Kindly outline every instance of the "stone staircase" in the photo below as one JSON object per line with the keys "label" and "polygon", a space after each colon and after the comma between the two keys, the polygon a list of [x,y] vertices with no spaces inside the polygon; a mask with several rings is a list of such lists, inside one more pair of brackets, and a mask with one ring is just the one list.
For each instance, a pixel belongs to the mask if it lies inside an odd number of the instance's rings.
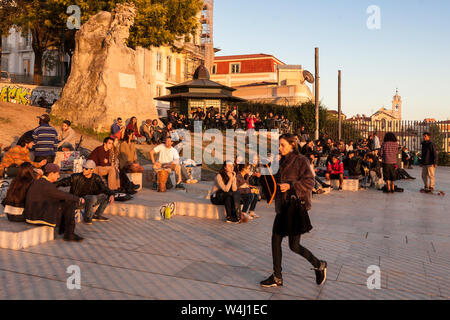
{"label": "stone staircase", "polygon": [[8,221],[5,215],[0,215],[0,248],[18,250],[33,246],[53,240],[54,240],[54,230],[52,227],[42,226],[35,226],[24,223],[17,223]]}

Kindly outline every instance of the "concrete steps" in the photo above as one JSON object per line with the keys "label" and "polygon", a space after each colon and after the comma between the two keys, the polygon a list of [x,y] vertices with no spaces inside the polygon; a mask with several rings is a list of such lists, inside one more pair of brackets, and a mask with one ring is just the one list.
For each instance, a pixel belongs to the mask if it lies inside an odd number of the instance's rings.
{"label": "concrete steps", "polygon": [[141,219],[152,220],[161,220],[160,210],[163,205],[173,202],[175,203],[175,216],[185,216],[202,218],[220,220],[225,220],[226,214],[223,206],[216,206],[211,204],[210,200],[206,199],[204,192],[206,188],[203,187],[198,189],[194,188],[189,188],[187,192],[179,191],[169,191],[165,193],[161,193],[151,190],[145,189],[135,195],[134,199],[126,202],[116,202],[112,205],[109,205],[105,211],[105,214]]}
{"label": "concrete steps", "polygon": [[45,243],[54,239],[54,228],[45,226],[35,226],[24,223],[17,223],[8,221],[5,215],[1,215],[0,218],[0,248],[18,250]]}

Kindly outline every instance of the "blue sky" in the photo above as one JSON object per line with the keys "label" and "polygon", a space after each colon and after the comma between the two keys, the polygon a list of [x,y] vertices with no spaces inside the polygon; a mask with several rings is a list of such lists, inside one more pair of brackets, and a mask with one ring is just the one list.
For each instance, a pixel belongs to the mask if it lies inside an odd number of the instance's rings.
{"label": "blue sky", "polygon": [[[450,0],[313,0],[280,0],[276,1],[256,0],[215,0],[214,15],[214,45],[222,50],[218,55],[262,53],[272,54],[287,64],[300,64],[314,74],[314,47],[320,47],[320,98],[328,109],[337,110],[337,70],[342,69],[342,101],[343,111],[348,117],[359,113],[369,115],[383,106],[390,108],[397,86],[403,101],[403,120],[420,120],[431,117],[441,120],[450,119]],[[369,16],[366,9],[373,4],[380,8],[381,26],[380,30],[368,30],[367,23]]]}

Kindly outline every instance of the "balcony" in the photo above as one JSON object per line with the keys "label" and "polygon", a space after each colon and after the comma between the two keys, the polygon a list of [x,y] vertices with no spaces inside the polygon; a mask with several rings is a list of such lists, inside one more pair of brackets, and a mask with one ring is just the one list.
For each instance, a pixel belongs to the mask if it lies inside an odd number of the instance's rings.
{"label": "balcony", "polygon": [[31,44],[26,44],[20,43],[18,47],[18,51],[33,51]]}
{"label": "balcony", "polygon": [[2,52],[3,53],[10,53],[12,50],[12,46],[8,44],[4,44],[4,46],[3,44],[1,48]]}

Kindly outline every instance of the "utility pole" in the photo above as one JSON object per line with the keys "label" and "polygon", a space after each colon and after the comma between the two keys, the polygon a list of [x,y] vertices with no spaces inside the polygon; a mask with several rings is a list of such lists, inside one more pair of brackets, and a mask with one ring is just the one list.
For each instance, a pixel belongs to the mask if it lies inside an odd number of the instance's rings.
{"label": "utility pole", "polygon": [[319,140],[319,49],[317,46],[315,49],[315,140]]}
{"label": "utility pole", "polygon": [[342,120],[341,97],[341,70],[339,70],[338,73],[338,139],[341,140],[342,138]]}

